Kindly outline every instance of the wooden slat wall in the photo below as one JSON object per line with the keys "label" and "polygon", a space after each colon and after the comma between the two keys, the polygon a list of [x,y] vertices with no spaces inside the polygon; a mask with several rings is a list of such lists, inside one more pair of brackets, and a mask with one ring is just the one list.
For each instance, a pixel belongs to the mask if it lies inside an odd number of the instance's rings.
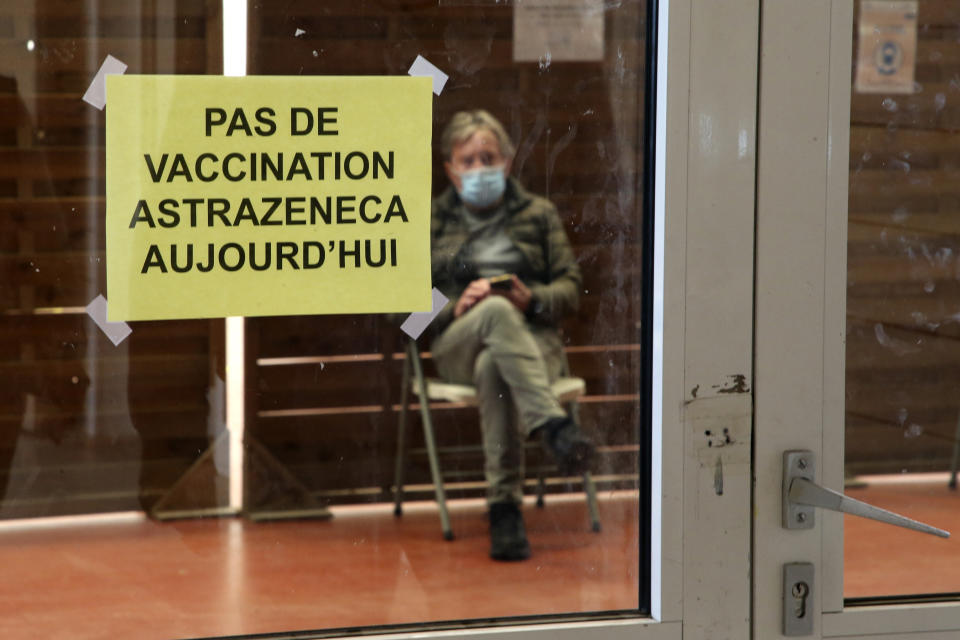
{"label": "wooden slat wall", "polygon": [[[454,111],[483,107],[498,115],[518,146],[513,172],[532,191],[546,195],[557,204],[585,275],[581,311],[564,326],[572,372],[587,379],[588,396],[579,408],[584,426],[604,447],[597,475],[609,486],[636,486],[639,409],[639,346],[641,158],[645,2],[634,0],[606,4],[604,61],[559,63],[515,63],[512,59],[513,9],[510,2],[459,2],[331,0],[323,3],[292,0],[251,5],[248,68],[251,74],[328,75],[403,75],[419,53],[451,76],[441,96],[434,99],[434,142]],[[261,442],[319,497],[330,502],[389,500],[392,482],[403,345],[398,327],[379,315],[248,319],[248,335],[260,364],[247,370],[256,393],[246,433]],[[439,406],[434,411],[441,446],[464,447],[480,443],[476,409]],[[456,450],[443,456],[444,468],[455,476],[479,480],[483,466],[477,452]],[[407,480],[412,484],[426,483],[430,478],[424,456],[414,456]],[[423,447],[418,415],[411,415],[412,448]],[[433,179],[436,193],[446,186],[437,149]],[[312,361],[283,362],[274,359],[313,357]]]}
{"label": "wooden slat wall", "polygon": [[175,2],[111,0],[7,0],[0,5],[0,500],[0,517],[35,516],[134,508],[150,504],[177,480],[207,446],[210,414],[208,390],[217,375],[222,376],[222,323],[199,321],[132,324],[133,335],[116,348],[82,310],[99,293],[106,294],[104,254],[104,113],[80,100],[107,53],[129,64],[129,73],[220,73],[220,3],[212,0],[179,0]]}
{"label": "wooden slat wall", "polygon": [[960,40],[960,3],[920,0],[915,94],[906,95],[858,94],[852,95],[851,120],[848,268],[847,410],[846,455],[849,470],[856,472],[898,472],[948,469],[960,410],[960,226]]}

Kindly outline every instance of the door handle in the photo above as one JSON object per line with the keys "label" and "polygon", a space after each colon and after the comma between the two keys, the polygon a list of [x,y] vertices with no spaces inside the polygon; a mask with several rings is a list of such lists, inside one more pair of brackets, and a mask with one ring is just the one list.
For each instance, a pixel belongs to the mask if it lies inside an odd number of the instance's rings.
{"label": "door handle", "polygon": [[848,497],[840,493],[818,485],[814,482],[815,472],[815,457],[812,451],[805,450],[786,451],[783,456],[782,521],[783,527],[787,529],[806,529],[813,528],[815,524],[815,507],[827,509],[867,518],[948,539],[951,533],[932,526]]}

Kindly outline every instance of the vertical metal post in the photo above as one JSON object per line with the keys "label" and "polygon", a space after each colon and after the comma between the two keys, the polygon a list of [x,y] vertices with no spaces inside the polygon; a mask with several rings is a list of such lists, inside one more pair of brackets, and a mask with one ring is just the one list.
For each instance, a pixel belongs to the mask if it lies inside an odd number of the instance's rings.
{"label": "vertical metal post", "polygon": [[957,489],[957,482],[958,462],[960,462],[960,412],[958,412],[957,424],[955,432],[952,461],[951,466],[951,471],[949,483],[949,488],[953,489]]}
{"label": "vertical metal post", "polygon": [[425,442],[440,515],[443,533],[445,540],[453,540],[453,534],[446,502],[442,476],[439,465],[438,457],[429,405],[426,380],[423,374],[418,350],[415,341],[408,342],[408,358],[412,361],[415,378],[419,391],[419,397]]}
{"label": "vertical metal post", "polygon": [[591,524],[591,528],[593,532],[600,532],[601,528],[596,489],[590,472],[588,471],[583,474],[584,489],[586,493],[589,516]]}
{"label": "vertical metal post", "polygon": [[408,349],[404,359],[402,374],[402,383],[400,405],[400,413],[398,421],[397,444],[397,452],[395,466],[395,492],[394,515],[400,517],[402,512],[404,473],[406,464],[406,446],[405,442],[407,409],[408,408],[411,360],[410,354]]}

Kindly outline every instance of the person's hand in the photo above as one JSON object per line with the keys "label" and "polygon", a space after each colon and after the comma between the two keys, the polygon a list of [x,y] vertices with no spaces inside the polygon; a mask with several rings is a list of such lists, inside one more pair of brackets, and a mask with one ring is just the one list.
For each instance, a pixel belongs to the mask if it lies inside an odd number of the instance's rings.
{"label": "person's hand", "polygon": [[458,318],[479,302],[490,295],[491,291],[491,286],[488,280],[481,278],[470,283],[461,295],[454,308],[454,317]]}
{"label": "person's hand", "polygon": [[503,290],[497,289],[493,289],[492,293],[505,297],[519,310],[523,313],[526,312],[532,299],[532,292],[515,274],[511,274],[511,281],[512,285],[510,289]]}

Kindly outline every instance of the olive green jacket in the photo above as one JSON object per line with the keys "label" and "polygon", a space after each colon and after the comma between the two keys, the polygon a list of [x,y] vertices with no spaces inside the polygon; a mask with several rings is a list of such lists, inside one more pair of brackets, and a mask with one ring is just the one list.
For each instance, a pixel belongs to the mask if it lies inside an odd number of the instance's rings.
{"label": "olive green jacket", "polygon": [[[515,179],[509,178],[504,198],[507,211],[506,232],[522,254],[526,263],[518,277],[531,289],[533,296],[527,315],[530,322],[556,328],[563,317],[577,310],[582,277],[568,239],[554,205],[546,199],[528,192]],[[433,283],[450,301],[432,324],[432,332],[437,336],[453,319],[453,308],[465,288],[476,276],[468,271],[459,255],[469,236],[468,228],[460,213],[462,202],[452,185],[433,201],[431,226]]]}

